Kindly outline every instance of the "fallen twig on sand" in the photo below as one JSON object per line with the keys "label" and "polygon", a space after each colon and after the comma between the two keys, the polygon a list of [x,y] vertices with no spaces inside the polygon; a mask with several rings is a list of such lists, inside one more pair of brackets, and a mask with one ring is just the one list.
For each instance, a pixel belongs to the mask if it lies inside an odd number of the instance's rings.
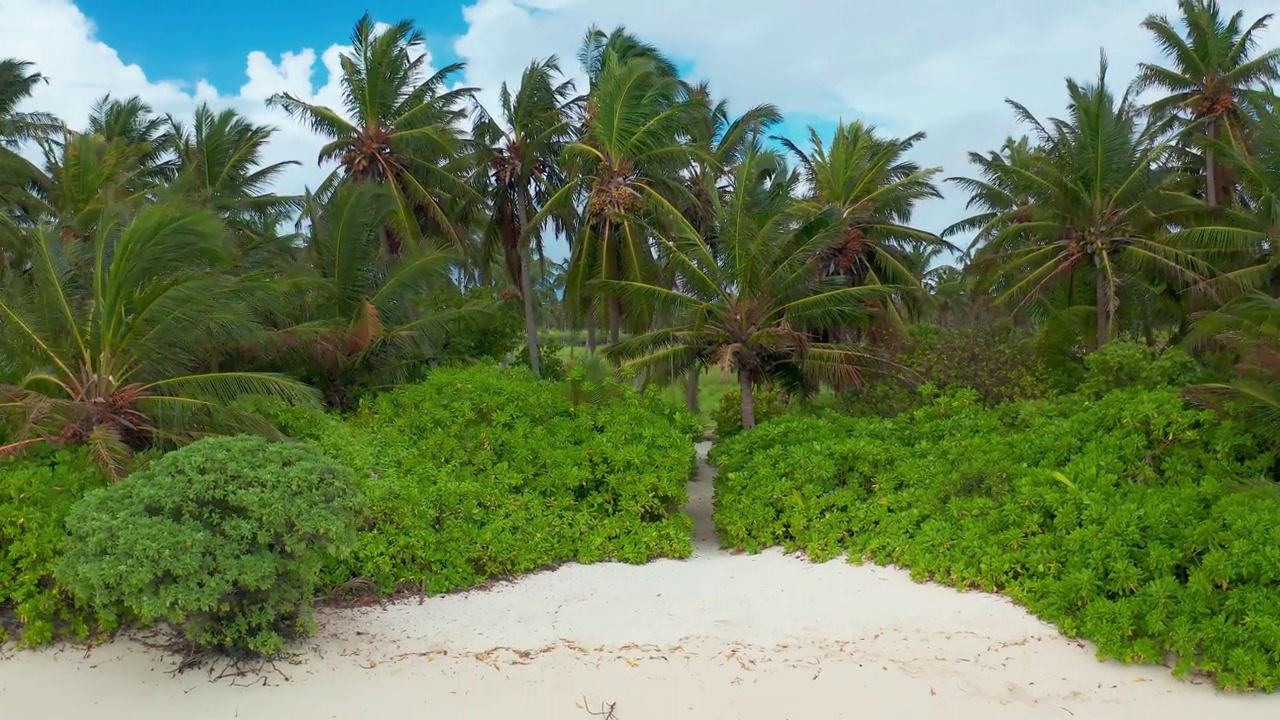
{"label": "fallen twig on sand", "polygon": [[602,702],[600,711],[594,711],[589,707],[585,694],[583,700],[583,706],[587,713],[593,716],[602,717],[606,720],[617,720],[615,713],[617,702],[606,704]]}

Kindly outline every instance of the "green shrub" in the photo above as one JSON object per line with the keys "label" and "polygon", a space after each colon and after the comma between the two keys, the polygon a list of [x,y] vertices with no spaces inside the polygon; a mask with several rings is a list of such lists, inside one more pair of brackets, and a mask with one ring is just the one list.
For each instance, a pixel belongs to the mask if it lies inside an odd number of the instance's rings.
{"label": "green shrub", "polygon": [[[741,399],[741,390],[735,387],[725,392],[721,398],[714,417],[716,437],[725,438],[742,432]],[[757,386],[754,390],[753,396],[755,404],[755,417],[757,425],[786,413],[790,403],[784,393],[778,388],[771,386]]]}
{"label": "green shrub", "polygon": [[303,444],[270,443],[257,437],[206,438],[169,454],[113,486],[89,494],[74,506],[68,518],[69,549],[56,574],[69,588],[108,617],[126,613],[145,623],[161,620],[173,623],[194,646],[238,653],[272,655],[284,649],[285,640],[312,631],[311,599],[325,565],[349,551],[354,543],[361,502],[350,471]]}
{"label": "green shrub", "polygon": [[0,640],[5,639],[4,614],[12,612],[11,623],[19,629],[21,643],[35,645],[66,635],[84,639],[101,627],[100,617],[85,605],[76,603],[53,578],[54,569],[62,559],[65,539],[65,520],[73,505],[87,492],[107,486],[108,481],[86,449],[39,451],[20,458],[0,461]]}
{"label": "green shrub", "polygon": [[839,412],[852,417],[893,417],[919,407],[923,400],[918,390],[900,378],[876,378],[861,387],[840,392],[830,405]]}
{"label": "green shrub", "polygon": [[[539,355],[541,363],[541,378],[549,380],[564,380],[566,376],[566,370],[564,361],[560,354],[563,349],[561,345],[551,340],[546,340],[539,343]],[[528,344],[523,344],[520,348],[515,359],[515,364],[520,367],[531,368]]]}
{"label": "green shrub", "polygon": [[1163,352],[1143,344],[1123,340],[1110,343],[1085,358],[1086,371],[1080,391],[1095,398],[1117,389],[1126,388],[1156,389],[1161,388],[1180,388],[1201,381],[1203,375],[1200,367],[1191,356],[1179,349],[1170,349]]}
{"label": "green shrub", "polygon": [[1168,652],[1178,657],[1175,672],[1211,672],[1221,687],[1273,689],[1280,680],[1280,504],[1275,493],[1241,491],[1238,486],[1265,474],[1276,460],[1239,427],[1184,402],[1173,389],[1127,388],[1094,401],[1082,394],[984,409],[976,392],[952,393],[900,418],[787,417],[716,446],[711,459],[722,468],[716,486],[715,520],[726,544],[755,551],[774,545],[803,550],[818,560],[840,555],[907,567],[914,577],[1007,594],[1066,633],[1096,642],[1100,656],[1135,662],[1160,663]]}
{"label": "green shrub", "polygon": [[464,363],[482,360],[500,361],[518,348],[522,342],[524,326],[521,301],[515,297],[499,295],[489,288],[475,287],[462,294],[451,291],[442,291],[428,299],[430,307],[442,311],[460,308],[472,303],[487,303],[493,306],[493,312],[469,315],[466,320],[450,325],[436,350],[441,360],[446,363]]}
{"label": "green shrub", "polygon": [[918,374],[921,380],[932,384],[943,390],[966,388],[977,392],[983,403],[990,406],[1006,402],[1044,397],[1049,391],[1048,382],[1032,338],[1007,323],[998,323],[990,326],[978,325],[944,329],[930,326],[918,326],[913,329],[913,346],[903,359],[904,364]]}
{"label": "green shrub", "polygon": [[1043,353],[1035,338],[1006,322],[987,325],[974,325],[946,328],[930,325],[912,326],[910,342],[892,359],[903,369],[870,378],[863,386],[839,392],[830,406],[850,417],[893,417],[917,409],[929,401],[919,392],[918,384],[930,385],[943,391],[974,390],[984,405],[992,406],[1011,401],[1041,398],[1053,394],[1053,383],[1042,358]]}
{"label": "green shrub", "polygon": [[373,580],[384,593],[408,588],[436,593],[473,587],[486,581],[569,562],[624,561],[638,564],[659,557],[687,557],[691,552],[691,521],[682,511],[695,458],[690,433],[699,431],[697,422],[684,411],[607,379],[585,379],[577,402],[563,384],[539,380],[528,370],[474,366],[436,370],[422,383],[382,394],[344,424],[333,418],[296,416],[282,424],[285,431],[320,444],[357,471],[360,487],[370,502],[370,515],[352,556],[329,566],[327,581],[333,586],[361,576]]}

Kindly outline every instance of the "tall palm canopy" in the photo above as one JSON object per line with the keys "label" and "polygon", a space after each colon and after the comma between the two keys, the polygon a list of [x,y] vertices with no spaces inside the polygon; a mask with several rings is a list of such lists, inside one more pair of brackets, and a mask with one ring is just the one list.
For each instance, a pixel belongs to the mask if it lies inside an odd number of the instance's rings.
{"label": "tall palm canopy", "polygon": [[[335,71],[333,102],[302,93],[275,94],[266,102],[321,138],[322,181],[293,195],[282,190],[299,159],[278,156],[276,129],[235,111],[206,106],[173,116],[137,97],[101,96],[86,116],[60,119],[38,110],[45,77],[28,61],[0,59],[0,417],[0,445],[6,454],[45,444],[89,444],[113,474],[124,472],[130,453],[220,432],[271,432],[260,397],[355,411],[372,392],[428,374],[439,364],[490,358],[554,377],[568,366],[548,352],[565,341],[595,350],[598,331],[606,328],[609,350],[590,361],[601,369],[612,359],[635,370],[634,383],[683,384],[688,406],[696,409],[703,376],[719,368],[737,376],[744,427],[753,425],[756,392],[768,384],[802,400],[824,387],[840,392],[876,372],[902,373],[892,358],[921,362],[931,325],[958,328],[1007,324],[1060,352],[1067,383],[1084,354],[1118,337],[1230,358],[1241,380],[1202,390],[1268,411],[1255,387],[1280,388],[1274,361],[1275,300],[1280,290],[1280,49],[1263,46],[1273,16],[1248,17],[1223,0],[1181,0],[1141,24],[1158,46],[1124,94],[1111,86],[1104,54],[1096,78],[1066,81],[1066,113],[1042,120],[1010,100],[1021,131],[968,155],[968,170],[929,166],[924,133],[887,131],[860,120],[792,136],[774,104],[741,105],[709,83],[682,76],[676,60],[626,27],[586,29],[571,73],[554,57],[535,59],[487,100],[459,82],[462,64],[432,69],[423,32],[408,19],[388,26],[361,16]],[[943,196],[941,185],[966,198],[965,215],[933,228],[925,219]]]}
{"label": "tall palm canopy", "polygon": [[472,133],[480,154],[477,165],[491,212],[484,248],[491,254],[495,246],[500,249],[509,276],[519,288],[524,304],[527,346],[533,371],[541,371],[537,339],[537,312],[532,279],[532,266],[535,244],[538,257],[545,260],[542,244],[542,231],[550,218],[538,215],[554,193],[566,184],[560,158],[572,134],[570,109],[575,97],[573,81],[563,79],[557,59],[553,57],[532,63],[525,71],[514,94],[504,82],[499,93],[499,113],[496,117],[485,108],[477,104],[477,120]]}
{"label": "tall palm canopy", "polygon": [[[668,72],[669,62],[636,52],[634,46],[613,38],[605,48],[587,102],[586,120],[580,138],[566,147],[563,157],[572,177],[549,202],[543,213],[555,212],[580,200],[583,215],[572,243],[566,294],[569,305],[579,307],[603,300],[608,306],[610,342],[617,342],[627,310],[635,322],[643,325],[643,307],[625,308],[622,298],[608,290],[599,295],[590,283],[599,279],[647,280],[659,276],[653,243],[679,214],[677,208],[687,191],[678,172],[687,165],[689,150],[680,140],[690,112],[683,83]],[[631,55],[624,55],[613,46],[620,43]]]}
{"label": "tall palm canopy", "polygon": [[751,150],[737,169],[729,196],[710,200],[720,252],[715,252],[689,223],[677,223],[678,235],[664,242],[667,254],[685,279],[685,288],[669,288],[633,280],[601,280],[597,283],[627,299],[662,307],[670,320],[667,326],[637,336],[610,349],[615,356],[628,359],[628,364],[664,380],[677,377],[699,363],[720,364],[737,375],[741,391],[743,428],[754,427],[753,385],[782,378],[806,387],[820,381],[843,387],[861,381],[860,368],[875,360],[871,354],[859,348],[818,341],[817,332],[824,328],[865,321],[876,312],[870,302],[885,298],[894,288],[884,285],[850,287],[842,279],[814,272],[814,261],[840,232],[836,225],[821,233],[800,232],[799,209],[791,196],[791,176],[758,172],[761,155]]}
{"label": "tall palm canopy", "polygon": [[[1134,87],[1138,91],[1153,89],[1168,93],[1151,104],[1151,110],[1158,115],[1179,117],[1200,122],[1204,133],[1210,140],[1222,134],[1238,140],[1243,127],[1242,116],[1258,97],[1257,88],[1280,79],[1280,48],[1258,53],[1258,35],[1268,27],[1273,15],[1267,14],[1246,25],[1243,10],[1226,17],[1218,0],[1178,0],[1182,33],[1168,17],[1160,15],[1148,15],[1143,25],[1169,60],[1169,66],[1141,62]],[[1214,160],[1213,150],[1206,150],[1204,162],[1206,200],[1210,206],[1231,202],[1231,183]]]}
{"label": "tall palm canopy", "polygon": [[459,173],[463,142],[461,123],[466,115],[465,101],[473,92],[472,88],[445,89],[450,77],[465,67],[455,63],[429,74],[423,36],[409,21],[402,21],[379,33],[368,13],[357,22],[351,38],[352,52],[341,57],[343,108],[337,109],[320,106],[288,93],[273,95],[267,104],[281,108],[328,141],[319,152],[319,163],[338,161],[336,172],[349,181],[386,183],[393,195],[396,209],[386,233],[387,250],[396,255],[405,241],[416,243],[433,233],[461,247],[463,234],[448,210],[454,201],[474,199],[474,193]]}
{"label": "tall palm canopy", "polygon": [[1156,123],[1143,123],[1141,110],[1128,95],[1116,97],[1107,84],[1107,64],[1103,56],[1096,82],[1083,84],[1068,79],[1068,116],[1042,123],[1021,105],[1011,102],[1018,116],[1033,127],[1040,143],[1035,153],[1014,146],[1007,161],[996,156],[983,165],[987,178],[961,182],[981,193],[976,203],[988,210],[968,223],[981,226],[983,245],[975,254],[974,265],[1002,289],[998,301],[1015,300],[1018,308],[1060,283],[1071,281],[1077,272],[1088,272],[1094,279],[1098,346],[1109,341],[1122,283],[1148,284],[1157,281],[1191,284],[1211,270],[1192,253],[1166,242],[1171,227],[1197,209],[1198,200],[1177,190],[1178,175],[1164,162],[1174,146]]}

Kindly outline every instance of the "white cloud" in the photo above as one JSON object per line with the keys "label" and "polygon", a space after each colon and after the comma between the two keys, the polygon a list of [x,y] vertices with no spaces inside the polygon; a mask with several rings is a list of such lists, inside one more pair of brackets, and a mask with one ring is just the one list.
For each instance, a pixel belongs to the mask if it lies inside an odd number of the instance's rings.
{"label": "white cloud", "polygon": [[71,0],[0,0],[0,56],[32,61],[50,82],[37,88],[27,107],[53,112],[74,128],[83,126],[93,103],[108,92],[114,97],[141,96],[158,114],[170,113],[179,118],[190,117],[198,103],[207,103],[216,110],[235,109],[253,122],[272,126],[279,130],[265,152],[266,163],[296,160],[302,164],[288,169],[279,182],[277,192],[300,193],[305,186],[315,187],[330,169],[317,167],[316,157],[323,141],[278,109],[268,109],[263,101],[275,92],[290,92],[311,102],[340,108],[341,95],[338,83],[339,55],[349,48],[332,44],[320,56],[311,48],[285,53],[276,60],[257,50],[246,57],[244,84],[235,93],[225,93],[202,79],[192,88],[176,82],[148,78],[142,67],[122,62],[116,51],[97,39],[94,25]]}
{"label": "white cloud", "polygon": [[[1140,22],[1151,11],[1176,17],[1176,0],[974,0],[645,0],[478,0],[463,11],[470,28],[454,47],[468,64],[467,84],[490,88],[515,79],[531,58],[558,54],[567,70],[576,71],[575,52],[586,28],[593,23],[608,31],[620,23],[686,64],[738,109],[770,101],[787,113],[835,119],[864,116],[900,136],[922,130],[929,134],[916,156],[925,165],[943,167],[946,175],[968,174],[967,151],[993,149],[1008,133],[1021,133],[1004,101],[1007,96],[1025,104],[1039,116],[1061,113],[1065,99],[1064,77],[1091,78],[1096,74],[1099,48],[1106,47],[1117,89],[1131,79],[1135,63],[1159,58]],[[936,231],[963,215],[964,196],[948,189],[948,199],[923,206],[916,221]],[[1226,0],[1227,8],[1244,10],[1249,21],[1275,8],[1274,0]],[[1272,29],[1262,39],[1266,47],[1280,44],[1280,34]]]}

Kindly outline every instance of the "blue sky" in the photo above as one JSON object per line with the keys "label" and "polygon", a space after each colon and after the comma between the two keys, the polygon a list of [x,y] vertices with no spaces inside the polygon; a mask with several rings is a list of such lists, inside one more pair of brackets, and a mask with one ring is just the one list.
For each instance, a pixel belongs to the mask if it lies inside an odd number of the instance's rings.
{"label": "blue sky", "polygon": [[158,78],[193,83],[204,79],[221,88],[233,88],[244,80],[243,58],[256,49],[274,57],[288,51],[346,40],[356,19],[366,9],[380,22],[394,22],[405,17],[416,21],[441,66],[456,60],[451,43],[466,31],[461,2],[406,2],[402,0],[367,0],[363,5],[333,0],[313,0],[301,6],[275,0],[164,0],[152,3],[140,14],[138,0],[80,0],[75,4],[96,24],[99,39],[116,50],[125,63],[136,63]]}
{"label": "blue sky", "polygon": [[[327,65],[336,63],[355,21],[367,7],[380,23],[412,18],[425,35],[434,68],[459,60],[468,64],[458,81],[483,88],[480,99],[491,104],[500,82],[515,80],[531,59],[558,54],[566,71],[577,73],[574,52],[591,24],[610,29],[621,23],[681,62],[692,79],[704,79],[737,110],[765,101],[777,104],[789,120],[782,131],[800,141],[807,123],[826,135],[838,119],[866,118],[895,136],[926,132],[912,159],[927,167],[941,167],[943,176],[967,174],[967,152],[995,149],[1008,135],[1022,133],[1004,99],[1015,98],[1041,118],[1063,112],[1065,76],[1089,79],[1097,72],[1099,49],[1107,49],[1116,86],[1128,83],[1138,62],[1161,60],[1140,22],[1149,13],[1176,13],[1176,0],[642,0],[367,0],[362,4],[314,0],[292,11],[280,0],[167,0],[142,4],[140,0],[0,0],[0,56],[31,60],[51,79],[32,99],[32,106],[56,113],[74,127],[82,124],[92,103],[103,94],[139,95],[158,111],[187,117],[199,102],[239,111],[254,121],[279,127],[266,161],[302,160],[281,179],[279,191],[294,192],[316,184],[327,171],[314,163],[320,140],[262,101],[273,92],[290,91],[322,104],[338,105],[338,88],[327,84]],[[936,233],[965,214],[964,196],[944,186],[945,199],[921,204],[913,221]],[[1222,0],[1226,8],[1243,10],[1250,20],[1275,9],[1273,0]],[[1273,28],[1260,39],[1268,47],[1280,46],[1280,35]]]}

